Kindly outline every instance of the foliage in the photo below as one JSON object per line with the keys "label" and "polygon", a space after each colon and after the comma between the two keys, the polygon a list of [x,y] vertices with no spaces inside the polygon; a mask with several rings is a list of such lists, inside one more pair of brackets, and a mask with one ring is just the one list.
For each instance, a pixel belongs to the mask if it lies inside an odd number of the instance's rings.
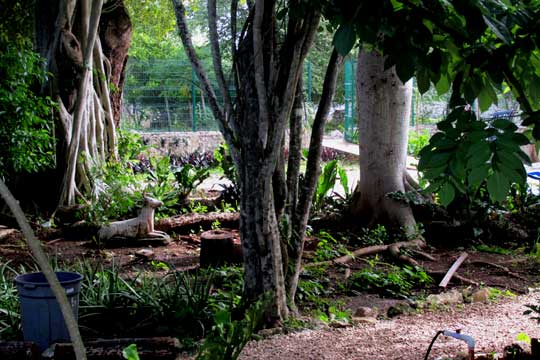
{"label": "foliage", "polygon": [[430,135],[428,131],[424,130],[423,132],[419,133],[413,131],[409,132],[408,145],[408,151],[407,151],[409,155],[414,157],[418,157],[421,150],[428,144]]}
{"label": "foliage", "polygon": [[381,263],[371,262],[369,266],[353,274],[348,280],[348,287],[349,291],[374,291],[382,295],[398,297],[405,296],[409,296],[411,292],[416,286],[430,284],[433,280],[422,268],[409,266],[407,265],[402,268],[392,265],[388,265],[388,271],[381,270],[376,268]]}
{"label": "foliage", "polygon": [[221,360],[237,359],[247,342],[251,340],[255,331],[261,325],[263,313],[267,307],[266,301],[262,300],[258,300],[246,310],[243,319],[233,321],[231,311],[225,310],[218,311],[214,316],[214,320],[215,324],[210,333],[206,338],[196,359]]}
{"label": "foliage", "polygon": [[52,124],[53,103],[50,98],[42,96],[36,94],[36,90],[46,81],[48,74],[44,71],[43,61],[38,54],[32,51],[30,43],[24,42],[19,46],[11,43],[4,48],[0,45],[2,56],[0,60],[0,145],[0,177],[7,179],[21,172],[37,172],[54,165],[55,145]]}
{"label": "foliage", "polygon": [[218,167],[222,169],[224,176],[234,184],[236,184],[238,175],[237,174],[236,169],[229,150],[227,145],[223,142],[214,152],[214,157]]}
{"label": "foliage", "polygon": [[528,157],[519,147],[528,143],[528,139],[522,134],[515,133],[518,127],[506,119],[496,119],[490,124],[477,120],[473,111],[467,106],[459,106],[454,109],[445,120],[438,124],[438,132],[429,140],[429,145],[420,152],[421,157],[418,167],[430,184],[426,191],[438,192],[440,202],[446,206],[461,195],[474,199],[485,181],[490,199],[499,202],[505,199],[510,190],[512,183],[525,184],[527,175],[522,162],[530,163]]}
{"label": "foliage", "polygon": [[344,192],[346,198],[350,197],[350,191],[348,181],[348,177],[345,170],[339,165],[338,160],[331,160],[325,164],[321,176],[319,177],[317,186],[314,197],[313,208],[317,210],[321,209],[324,205],[326,198],[334,194],[333,190],[335,187],[336,182],[339,175],[339,180]]}
{"label": "foliage", "polygon": [[351,320],[351,315],[350,310],[342,310],[336,306],[329,306],[327,311],[317,311],[317,318],[325,323],[330,323],[335,322],[349,324]]}
{"label": "foliage", "polygon": [[481,244],[474,247],[475,250],[481,252],[487,253],[498,254],[506,255],[511,253],[511,251],[510,250],[495,246],[491,246],[483,244]]}
{"label": "foliage", "polygon": [[21,333],[20,318],[20,307],[16,287],[13,281],[14,277],[18,275],[18,272],[8,265],[10,263],[0,264],[0,339],[4,340],[12,340],[20,338]]}
{"label": "foliage", "polygon": [[363,246],[380,245],[390,243],[390,236],[384,225],[378,224],[375,228],[367,229],[363,228],[360,237],[360,242]]}
{"label": "foliage", "polygon": [[188,195],[210,175],[208,168],[197,168],[190,164],[186,164],[174,170],[174,175],[179,186],[178,192],[180,199],[185,200],[188,196]]}
{"label": "foliage", "polygon": [[138,353],[136,344],[130,344],[130,345],[123,349],[122,352],[123,357],[128,360],[140,360]]}
{"label": "foliage", "polygon": [[517,146],[528,143],[526,137],[516,132],[518,128],[508,120],[498,119],[488,125],[476,120],[469,106],[477,99],[482,112],[498,101],[497,93],[506,85],[510,87],[522,109],[522,126],[532,126],[533,138],[540,139],[540,55],[538,38],[540,24],[535,20],[540,12],[538,2],[519,2],[488,0],[469,2],[457,2],[424,0],[416,1],[392,0],[381,4],[364,1],[352,3],[333,2],[326,10],[330,28],[337,29],[333,41],[336,48],[342,55],[348,53],[359,38],[366,49],[376,49],[385,55],[385,69],[395,65],[398,77],[404,82],[415,75],[420,93],[425,93],[433,83],[440,95],[452,89],[450,101],[451,114],[439,125],[439,133],[432,137],[429,147],[421,152],[421,163],[419,167],[431,181],[429,190],[438,192],[441,203],[447,205],[461,194],[473,195],[482,182],[486,181],[491,200],[503,201],[513,183],[523,184],[525,178],[522,161],[527,161]]}
{"label": "foliage", "polygon": [[349,252],[344,244],[341,243],[336,239],[329,233],[325,231],[322,231],[317,234],[317,248],[315,251],[315,256],[314,261],[324,261],[333,259],[339,256],[348,254]]}

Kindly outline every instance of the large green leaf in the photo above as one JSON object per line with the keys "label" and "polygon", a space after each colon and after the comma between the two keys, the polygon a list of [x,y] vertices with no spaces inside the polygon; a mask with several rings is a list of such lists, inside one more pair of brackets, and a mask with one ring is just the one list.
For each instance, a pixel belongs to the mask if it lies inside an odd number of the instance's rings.
{"label": "large green leaf", "polygon": [[510,182],[505,176],[502,172],[495,171],[492,175],[488,177],[487,182],[487,186],[490,197],[492,200],[500,202],[505,199],[510,189]]}
{"label": "large green leaf", "polygon": [[489,164],[484,164],[473,168],[469,174],[468,178],[468,182],[469,186],[475,188],[479,186],[486,178],[489,172],[490,166]]}
{"label": "large green leaf", "polygon": [[422,94],[426,93],[429,89],[430,87],[430,83],[429,70],[424,68],[421,68],[417,73],[416,77],[418,89],[421,95]]}
{"label": "large green leaf", "polygon": [[455,196],[455,190],[453,185],[449,182],[445,182],[441,188],[439,189],[438,193],[440,201],[443,206],[447,206],[454,200]]}
{"label": "large green leaf", "polygon": [[356,34],[353,25],[350,23],[346,23],[341,25],[336,32],[333,39],[333,43],[338,53],[343,56],[347,55],[353,47],[356,41]]}

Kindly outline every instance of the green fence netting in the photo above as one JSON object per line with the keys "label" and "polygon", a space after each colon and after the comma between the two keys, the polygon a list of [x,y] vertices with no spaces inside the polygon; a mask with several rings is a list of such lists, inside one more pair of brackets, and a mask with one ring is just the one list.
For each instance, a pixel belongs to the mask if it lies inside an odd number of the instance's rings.
{"label": "green fence netting", "polygon": [[[127,66],[125,83],[123,93],[122,127],[126,129],[154,132],[185,131],[207,131],[218,130],[218,126],[209,107],[208,100],[204,94],[194,71],[189,62],[172,59],[152,59],[146,60],[130,59]],[[312,66],[307,62],[304,71],[305,98],[310,102],[312,95]],[[222,98],[217,86],[213,87],[220,103]],[[216,80],[212,72],[208,72],[211,83],[216,84]],[[229,93],[234,100],[235,92],[232,87]]]}

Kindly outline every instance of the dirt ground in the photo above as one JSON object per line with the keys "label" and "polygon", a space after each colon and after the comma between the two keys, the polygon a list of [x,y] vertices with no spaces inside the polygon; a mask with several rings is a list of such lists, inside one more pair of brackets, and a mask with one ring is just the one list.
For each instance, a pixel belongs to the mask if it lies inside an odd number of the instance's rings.
{"label": "dirt ground", "polygon": [[[538,302],[540,294],[530,294],[530,288],[537,288],[540,278],[539,261],[526,255],[485,253],[467,249],[452,250],[429,248],[427,252],[435,261],[415,257],[426,270],[446,272],[464,250],[469,254],[457,273],[482,285],[511,291],[521,296],[513,298],[506,298],[487,304],[467,304],[440,311],[424,311],[417,314],[400,316],[396,318],[379,320],[374,324],[362,324],[342,329],[309,330],[287,335],[274,336],[266,340],[250,343],[243,353],[241,359],[422,359],[434,333],[440,329],[462,329],[464,333],[472,334],[478,342],[479,348],[487,351],[500,350],[514,341],[517,334],[523,332],[536,337],[540,336],[540,325],[523,315],[524,305]],[[38,232],[45,249],[52,257],[67,263],[73,263],[81,259],[112,264],[126,273],[148,269],[157,270],[151,264],[152,260],[170,263],[180,270],[198,268],[200,243],[199,234],[173,235],[171,243],[165,246],[130,246],[99,248],[90,240],[74,237],[66,239],[58,229]],[[9,261],[12,265],[32,263],[30,254],[19,232],[5,227],[0,229],[0,264]],[[361,294],[352,298],[344,299],[349,307],[372,306],[389,300],[370,294]],[[434,348],[433,356],[445,353],[454,353],[464,349],[464,344],[455,340],[441,339]],[[136,253],[142,249],[152,250],[152,256],[141,256]],[[452,281],[448,288],[462,288],[467,285]],[[435,283],[427,292],[436,293],[441,292]],[[350,265],[353,270],[362,266],[361,260]],[[238,230],[232,230],[238,239]]]}

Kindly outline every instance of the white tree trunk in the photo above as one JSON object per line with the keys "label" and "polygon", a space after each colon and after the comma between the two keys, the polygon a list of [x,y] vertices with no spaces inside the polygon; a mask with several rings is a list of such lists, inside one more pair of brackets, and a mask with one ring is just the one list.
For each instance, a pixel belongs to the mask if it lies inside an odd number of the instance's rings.
{"label": "white tree trunk", "polygon": [[406,205],[391,199],[386,196],[389,192],[405,191],[407,150],[409,119],[411,110],[412,82],[402,83],[396,74],[394,67],[384,72],[384,57],[379,54],[362,50],[358,55],[357,78],[357,89],[359,129],[360,159],[360,181],[356,201],[353,205],[353,213],[366,219],[369,224],[384,223],[401,227],[408,233],[412,233],[416,224],[411,209]]}

